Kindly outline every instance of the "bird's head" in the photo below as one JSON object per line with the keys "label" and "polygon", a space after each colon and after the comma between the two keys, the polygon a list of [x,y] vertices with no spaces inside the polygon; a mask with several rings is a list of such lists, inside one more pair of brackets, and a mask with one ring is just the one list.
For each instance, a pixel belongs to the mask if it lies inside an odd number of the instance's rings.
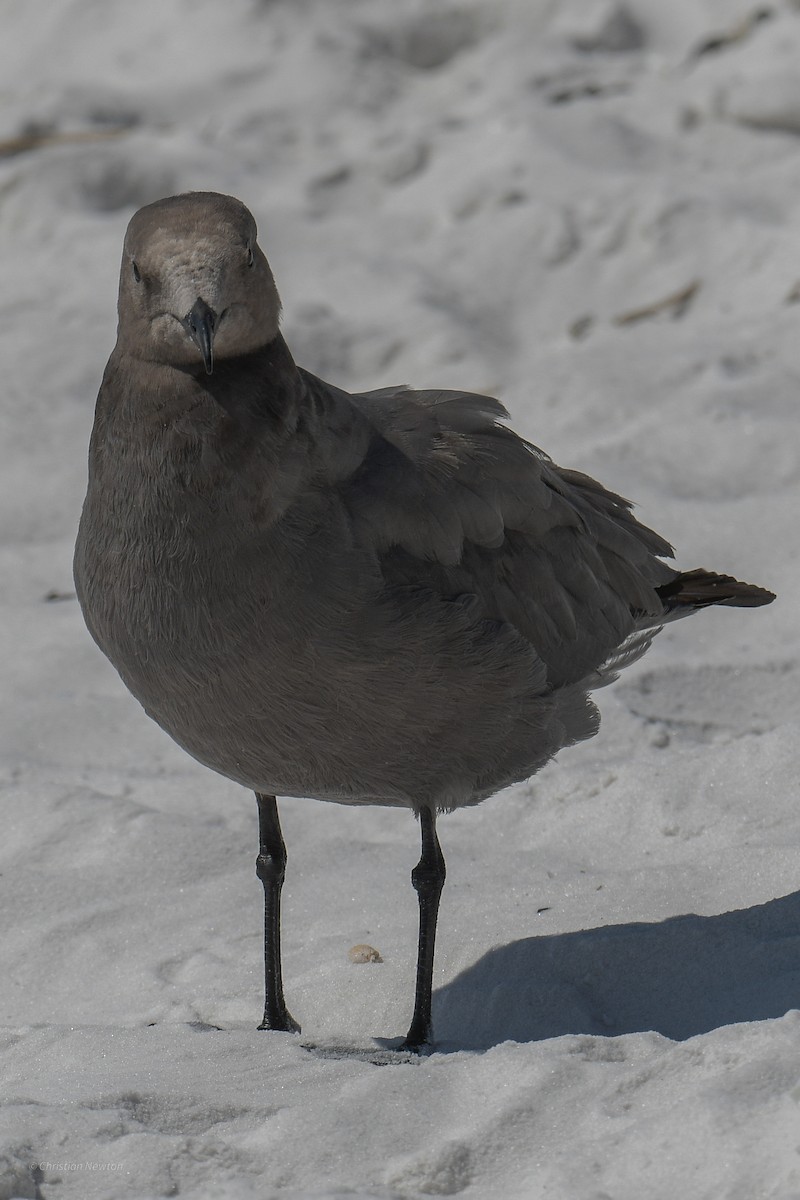
{"label": "bird's head", "polygon": [[195,366],[211,375],[215,360],[253,353],[278,335],[280,301],[267,260],[256,242],[256,224],[249,210],[237,199],[219,194],[198,192],[179,195],[155,202],[139,210],[129,224],[124,243],[119,296],[119,338],[136,357],[189,369]]}

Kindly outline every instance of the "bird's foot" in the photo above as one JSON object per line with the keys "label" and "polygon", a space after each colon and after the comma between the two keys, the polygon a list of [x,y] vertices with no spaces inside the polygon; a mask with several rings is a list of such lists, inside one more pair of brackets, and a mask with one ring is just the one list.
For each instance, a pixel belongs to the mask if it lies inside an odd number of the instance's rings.
{"label": "bird's foot", "polygon": [[407,1038],[396,1048],[396,1052],[401,1052],[411,1053],[419,1057],[427,1056],[433,1053],[434,1048],[432,1042],[422,1042],[412,1041]]}
{"label": "bird's foot", "polygon": [[301,1028],[285,1007],[279,1013],[269,1013],[265,1011],[263,1019],[261,1023],[257,1028],[261,1031],[265,1030],[286,1032],[300,1034]]}
{"label": "bird's foot", "polygon": [[396,1048],[398,1052],[405,1052],[414,1054],[418,1056],[427,1056],[433,1052],[432,1031],[430,1025],[418,1030],[412,1026],[403,1042]]}

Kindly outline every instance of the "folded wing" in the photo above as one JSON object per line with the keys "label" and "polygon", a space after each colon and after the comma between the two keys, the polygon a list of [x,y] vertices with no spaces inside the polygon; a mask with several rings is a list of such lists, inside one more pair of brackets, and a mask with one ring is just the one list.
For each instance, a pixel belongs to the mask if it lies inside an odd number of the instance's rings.
{"label": "folded wing", "polygon": [[[552,687],[577,682],[596,671],[637,631],[657,627],[666,607],[657,590],[675,579],[677,572],[661,560],[672,553],[668,543],[634,519],[629,503],[587,476],[557,467],[545,454],[499,422],[508,415],[497,399],[452,391],[419,392],[397,387],[348,397],[372,429],[357,466],[339,486],[353,522],[373,544],[388,585],[433,587],[445,596],[476,595],[487,618],[512,624],[534,647],[547,666]],[[647,637],[636,639],[637,657],[647,645]]]}

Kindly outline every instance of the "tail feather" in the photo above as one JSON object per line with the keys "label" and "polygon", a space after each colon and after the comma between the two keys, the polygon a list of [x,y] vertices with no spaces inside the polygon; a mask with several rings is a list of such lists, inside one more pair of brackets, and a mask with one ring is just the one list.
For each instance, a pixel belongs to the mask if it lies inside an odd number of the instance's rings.
{"label": "tail feather", "polygon": [[680,573],[672,580],[656,589],[667,611],[679,616],[679,610],[702,608],[711,605],[724,605],[742,607],[757,607],[771,603],[776,595],[767,589],[739,581],[732,577],[700,569]]}
{"label": "tail feather", "polygon": [[689,615],[698,609],[714,605],[757,607],[771,603],[775,598],[775,594],[766,589],[736,580],[731,576],[718,574],[701,568],[676,574],[674,578],[655,589],[664,606],[662,614],[644,613],[633,613],[637,620],[636,628],[591,675],[580,682],[582,687],[594,688],[603,686],[614,681],[622,670],[642,656],[665,623]]}

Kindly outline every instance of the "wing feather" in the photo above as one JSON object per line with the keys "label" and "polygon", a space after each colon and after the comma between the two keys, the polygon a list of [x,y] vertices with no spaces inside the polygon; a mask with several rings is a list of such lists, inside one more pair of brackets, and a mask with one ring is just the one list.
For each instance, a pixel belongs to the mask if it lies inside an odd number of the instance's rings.
{"label": "wing feather", "polygon": [[[613,671],[640,651],[638,640],[620,650],[639,628],[655,625],[665,609],[656,589],[675,578],[675,570],[661,560],[673,553],[668,543],[635,520],[629,502],[582,473],[558,468],[543,452],[500,423],[508,413],[494,398],[468,393],[387,388],[346,398],[364,419],[363,452],[355,469],[339,485],[354,527],[375,547],[388,585],[433,587],[448,596],[475,595],[487,617],[512,624],[534,647],[547,666],[552,687],[578,682],[608,663]],[[347,396],[308,376],[338,398]]]}

